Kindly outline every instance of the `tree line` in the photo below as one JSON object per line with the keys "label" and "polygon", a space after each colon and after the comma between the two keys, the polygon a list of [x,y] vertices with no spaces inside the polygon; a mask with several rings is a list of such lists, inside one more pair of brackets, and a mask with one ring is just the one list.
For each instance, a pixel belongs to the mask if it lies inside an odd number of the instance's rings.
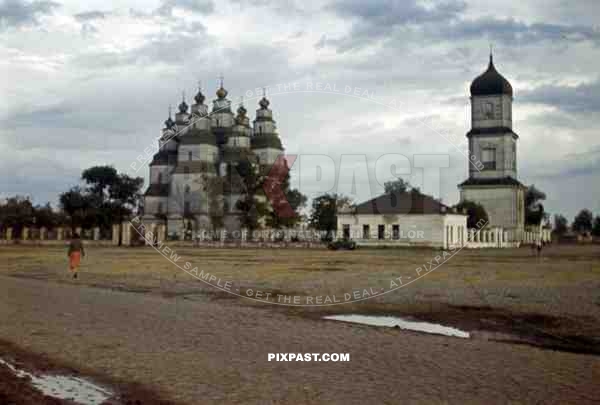
{"label": "tree line", "polygon": [[29,198],[22,196],[16,196],[8,198],[0,204],[0,228],[3,232],[10,227],[14,233],[19,234],[23,227],[39,227],[54,228],[58,226],[68,226],[74,231],[77,227],[88,228],[99,227],[102,233],[109,233],[112,224],[121,222],[126,218],[141,209],[143,179],[139,177],[132,177],[119,172],[113,166],[94,166],[83,171],[81,177],[83,185],[75,186],[59,195],[59,208],[54,210],[50,203],[43,205],[33,205]]}

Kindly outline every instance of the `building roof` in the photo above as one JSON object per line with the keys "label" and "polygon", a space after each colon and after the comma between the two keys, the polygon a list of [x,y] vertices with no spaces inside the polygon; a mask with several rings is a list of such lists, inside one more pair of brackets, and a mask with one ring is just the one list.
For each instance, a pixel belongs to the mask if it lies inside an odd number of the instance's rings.
{"label": "building roof", "polygon": [[518,139],[519,137],[511,128],[507,127],[489,127],[485,128],[473,128],[465,135],[468,137],[475,135],[492,136],[496,136],[508,133],[512,134],[513,138]]}
{"label": "building roof", "polygon": [[169,184],[162,183],[160,184],[150,184],[145,193],[144,194],[145,196],[149,196],[168,197],[169,193]]}
{"label": "building roof", "polygon": [[407,191],[409,192],[384,194],[380,196],[357,205],[353,212],[357,214],[377,214],[381,215],[386,214],[435,214],[446,213],[449,209],[449,207],[441,203],[430,196],[414,191]]}
{"label": "building roof", "polygon": [[185,134],[179,137],[180,143],[184,145],[189,144],[206,144],[216,146],[216,138],[214,134],[209,131],[196,129],[192,129]]}
{"label": "building roof", "polygon": [[174,164],[177,160],[177,152],[169,152],[163,149],[164,150],[161,150],[153,156],[152,162],[148,165],[153,166],[168,165],[169,163]]}
{"label": "building roof", "polygon": [[251,143],[252,149],[260,149],[271,148],[275,149],[284,150],[280,139],[277,134],[271,133],[269,134],[264,134],[254,135],[251,139]]}
{"label": "building roof", "polygon": [[497,95],[505,94],[512,97],[513,91],[511,84],[501,74],[497,72],[493,63],[492,55],[490,54],[489,64],[487,70],[473,81],[471,85],[470,90],[472,96]]}
{"label": "building roof", "polygon": [[459,187],[468,186],[485,186],[490,185],[494,186],[501,185],[513,186],[517,186],[526,187],[522,183],[515,179],[509,176],[505,177],[499,178],[470,178],[465,181],[459,185]]}

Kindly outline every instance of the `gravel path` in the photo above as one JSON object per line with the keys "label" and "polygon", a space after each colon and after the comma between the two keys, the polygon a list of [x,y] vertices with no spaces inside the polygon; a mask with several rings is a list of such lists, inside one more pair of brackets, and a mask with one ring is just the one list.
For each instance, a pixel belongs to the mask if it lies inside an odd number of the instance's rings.
{"label": "gravel path", "polygon": [[[341,403],[345,404],[384,403],[591,403],[600,401],[600,357],[542,350],[526,346],[428,335],[291,316],[269,309],[261,310],[240,304],[234,300],[194,301],[179,297],[167,298],[155,295],[120,291],[0,276],[0,338],[16,343],[24,349],[41,354],[82,372],[104,377],[108,380],[139,383],[160,393],[166,398],[183,403]],[[303,362],[267,362],[268,352],[321,353],[350,353],[350,363]]]}

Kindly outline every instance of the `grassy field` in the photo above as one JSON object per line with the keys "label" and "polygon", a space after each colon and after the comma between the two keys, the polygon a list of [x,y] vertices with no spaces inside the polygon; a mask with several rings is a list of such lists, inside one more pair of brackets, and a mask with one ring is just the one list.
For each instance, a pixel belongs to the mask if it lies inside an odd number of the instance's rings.
{"label": "grassy field", "polygon": [[[406,284],[409,277],[415,278],[418,268],[425,276],[402,288],[360,303],[346,305],[355,310],[376,307],[397,310],[417,306],[451,305],[500,308],[512,311],[557,316],[580,316],[600,319],[600,248],[596,246],[549,246],[538,259],[529,248],[513,249],[462,250],[432,271],[425,272],[442,252],[428,249],[359,249],[355,251],[332,251],[317,249],[270,249],[172,248],[180,258],[177,262],[182,268],[185,262],[231,283],[243,292],[249,288],[266,292],[304,296],[339,295],[365,289],[390,289],[390,281],[401,276]],[[13,246],[0,247],[0,273],[18,276],[142,292],[190,296],[197,295],[226,294],[187,274],[152,248],[124,248],[88,247],[78,280],[72,280],[68,272],[65,248]]]}

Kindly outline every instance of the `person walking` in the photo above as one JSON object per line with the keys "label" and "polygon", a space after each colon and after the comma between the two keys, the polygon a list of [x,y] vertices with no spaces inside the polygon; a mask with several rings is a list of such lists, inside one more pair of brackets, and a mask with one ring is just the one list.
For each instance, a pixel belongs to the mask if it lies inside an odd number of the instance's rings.
{"label": "person walking", "polygon": [[78,276],[78,270],[80,263],[81,259],[85,254],[84,247],[79,235],[75,232],[72,237],[70,242],[68,251],[69,263],[70,270],[73,274],[73,278],[76,279]]}

